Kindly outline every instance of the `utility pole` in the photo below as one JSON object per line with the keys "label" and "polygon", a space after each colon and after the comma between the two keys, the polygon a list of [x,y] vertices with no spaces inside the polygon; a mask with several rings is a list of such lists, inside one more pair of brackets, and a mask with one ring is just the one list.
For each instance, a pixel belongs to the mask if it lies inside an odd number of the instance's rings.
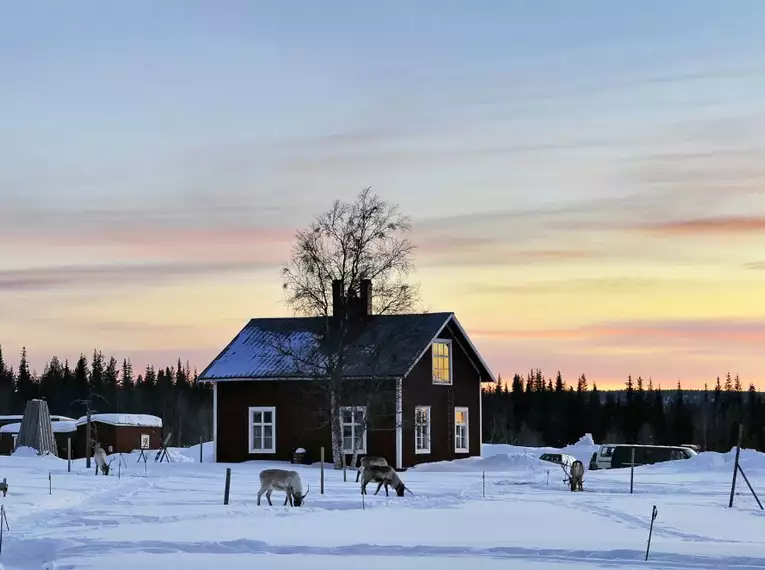
{"label": "utility pole", "polygon": [[102,396],[98,394],[94,394],[92,390],[92,385],[89,381],[88,388],[88,395],[87,399],[76,400],[72,403],[78,403],[86,406],[86,439],[85,443],[86,465],[87,470],[91,468],[92,443],[91,422],[91,417],[93,412],[97,412],[97,410],[92,409],[92,400],[94,397],[99,398],[109,405],[108,401]]}

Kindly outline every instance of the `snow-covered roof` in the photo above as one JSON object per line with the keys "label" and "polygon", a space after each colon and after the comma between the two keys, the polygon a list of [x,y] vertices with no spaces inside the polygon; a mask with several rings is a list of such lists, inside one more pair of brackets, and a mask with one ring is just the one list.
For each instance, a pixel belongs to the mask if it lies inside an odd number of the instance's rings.
{"label": "snow-covered roof", "polygon": [[[77,427],[75,420],[60,420],[51,422],[53,433],[67,433],[76,431]],[[0,426],[0,433],[18,434],[21,426],[21,422],[17,422]]]}
{"label": "snow-covered roof", "polygon": [[[65,416],[57,415],[51,415],[51,422],[62,421],[76,421],[75,418]],[[0,421],[17,420],[23,420],[23,415],[0,415]]]}
{"label": "snow-covered roof", "polygon": [[[325,320],[320,317],[309,318],[273,318],[251,319],[229,344],[198,377],[199,381],[253,380],[276,379],[293,380],[322,378],[327,372],[325,343],[334,341],[325,339]],[[403,377],[423,354],[431,342],[453,317],[453,313],[427,313],[429,314],[374,315],[364,319],[362,328],[352,333],[353,339],[349,344],[345,357],[344,376],[351,378],[379,377]]]}
{"label": "snow-covered roof", "polygon": [[[97,422],[117,426],[157,427],[160,428],[163,426],[162,419],[156,416],[145,414],[123,414],[106,413],[102,414],[91,414],[91,422]],[[76,421],[77,426],[83,425],[87,423],[87,416],[83,416]]]}

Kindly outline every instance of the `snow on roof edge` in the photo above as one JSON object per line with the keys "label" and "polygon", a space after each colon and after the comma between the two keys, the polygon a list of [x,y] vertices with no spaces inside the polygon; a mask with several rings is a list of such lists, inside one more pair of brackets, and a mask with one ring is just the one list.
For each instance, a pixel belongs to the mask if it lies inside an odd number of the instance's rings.
{"label": "snow on roof edge", "polygon": [[[97,422],[117,426],[154,427],[163,427],[162,419],[156,416],[145,414],[120,414],[107,413],[103,414],[91,414],[91,422]],[[83,416],[76,421],[76,426],[84,425],[87,421],[87,416]]]}

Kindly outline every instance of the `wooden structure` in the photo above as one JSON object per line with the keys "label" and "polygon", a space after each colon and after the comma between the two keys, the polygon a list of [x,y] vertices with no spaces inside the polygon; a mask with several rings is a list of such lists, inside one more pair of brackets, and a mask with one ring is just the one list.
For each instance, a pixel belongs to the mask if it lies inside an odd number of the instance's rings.
{"label": "wooden structure", "polygon": [[[355,442],[361,441],[360,455],[381,455],[398,470],[420,463],[478,456],[481,452],[481,384],[494,381],[493,375],[453,313],[378,315],[371,314],[371,283],[362,281],[359,297],[345,291],[341,282],[333,282],[333,317],[325,318],[252,319],[203,371],[197,380],[213,384],[214,458],[220,462],[237,462],[259,459],[290,461],[296,448],[305,448],[307,462],[319,461],[320,448],[331,449],[326,369],[327,347],[332,344],[342,316],[348,331],[343,384],[342,419],[346,461],[350,463]],[[366,408],[371,394],[390,394],[388,401],[376,403],[374,412]]]}
{"label": "wooden structure", "polygon": [[51,418],[47,403],[45,400],[38,399],[28,400],[18,434],[17,447],[29,447],[37,450],[38,454],[48,454],[57,455],[57,447],[53,434]]}
{"label": "wooden structure", "polygon": [[[162,432],[162,420],[156,416],[144,414],[91,414],[91,433],[93,442],[99,442],[101,446],[108,454],[119,453],[130,453],[135,450],[143,449],[158,449],[161,442]],[[77,421],[77,435],[73,450],[74,457],[85,457],[87,426],[87,417],[84,416]],[[143,447],[141,442],[145,445],[148,440],[148,447]]]}

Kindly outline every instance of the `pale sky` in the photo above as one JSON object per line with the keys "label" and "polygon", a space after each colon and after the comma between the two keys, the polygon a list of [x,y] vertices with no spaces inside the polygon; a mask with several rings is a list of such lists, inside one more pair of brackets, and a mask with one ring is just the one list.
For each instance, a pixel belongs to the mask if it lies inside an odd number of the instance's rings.
{"label": "pale sky", "polygon": [[544,1],[282,2],[7,2],[0,7],[0,343],[14,364],[24,344],[38,373],[53,354],[73,360],[96,349],[144,364],[170,365],[179,357],[201,370],[250,317],[290,315],[282,302],[278,265],[287,260],[294,233],[337,199],[350,200],[366,185],[413,217],[418,269],[415,275],[429,309],[455,312],[490,365],[505,377],[537,367],[573,382],[583,372],[602,386],[623,384],[629,373],[668,386],[698,387],[729,371],[764,388],[765,288],[765,3],[758,1],[593,2]]}

